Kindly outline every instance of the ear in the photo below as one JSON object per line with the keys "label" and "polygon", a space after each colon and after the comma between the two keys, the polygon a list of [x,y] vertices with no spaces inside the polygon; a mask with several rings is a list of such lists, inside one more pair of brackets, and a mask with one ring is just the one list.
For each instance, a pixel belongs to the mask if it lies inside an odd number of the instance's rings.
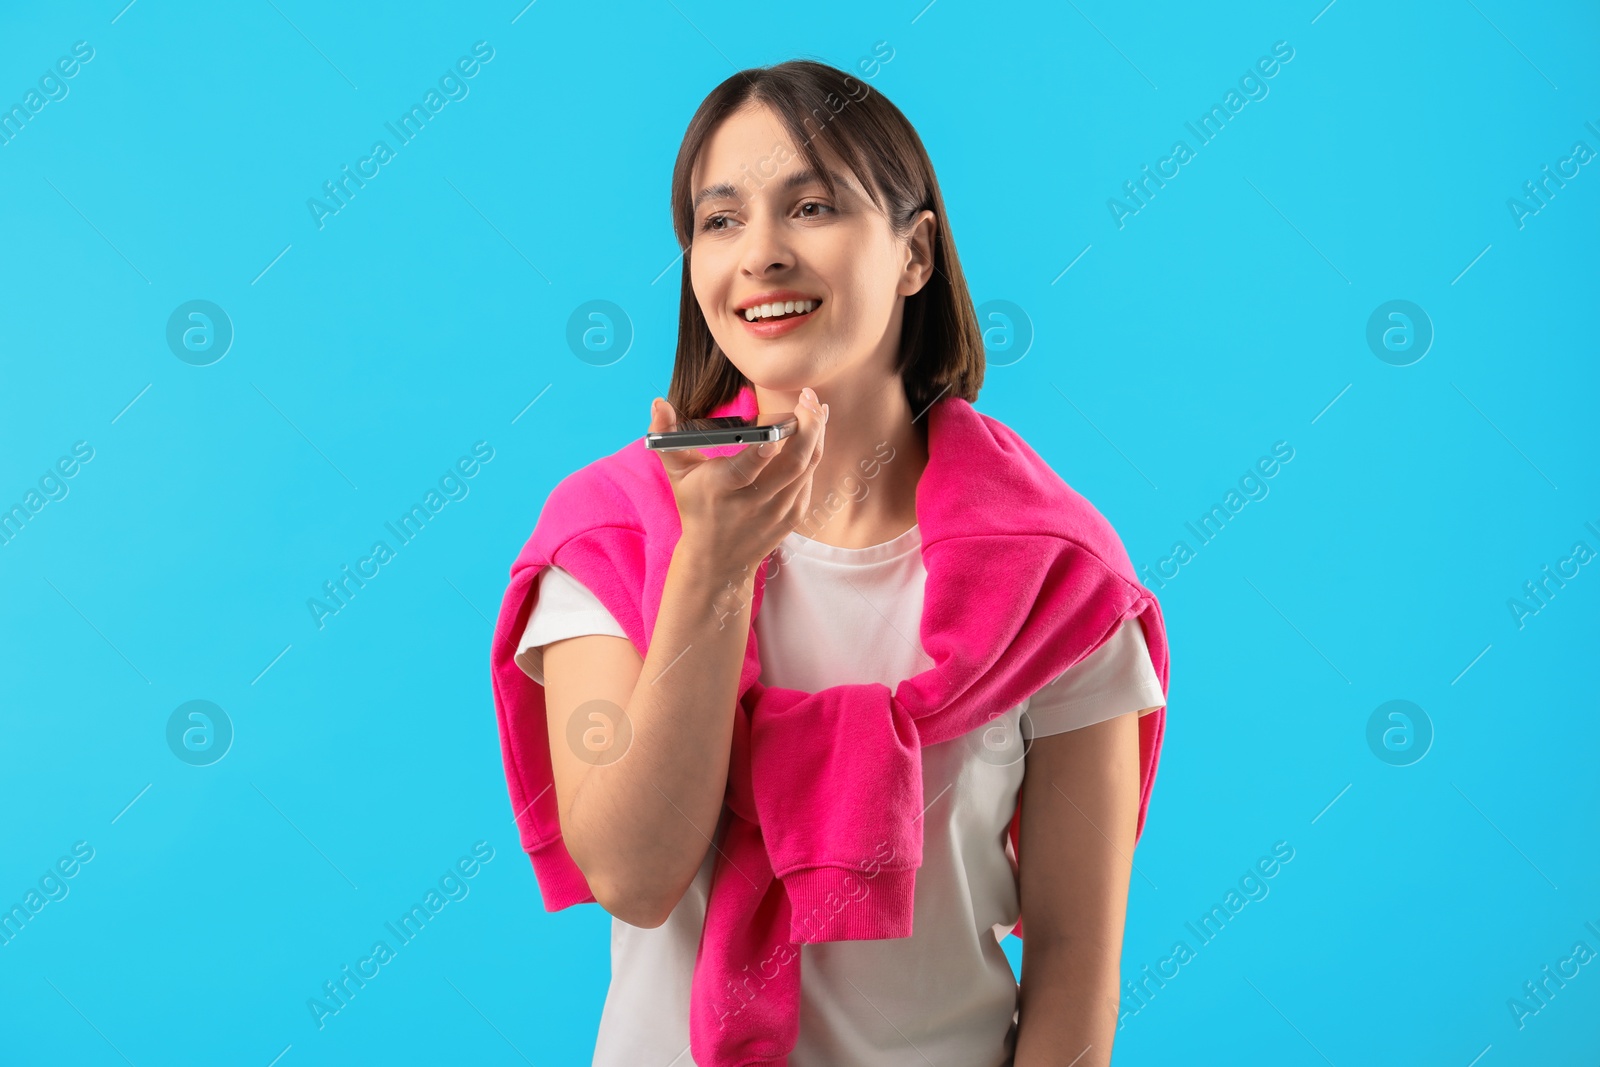
{"label": "ear", "polygon": [[937,234],[937,221],[933,211],[925,209],[915,218],[911,232],[907,238],[906,255],[907,259],[901,282],[897,290],[900,295],[914,295],[927,284],[936,268],[934,251]]}

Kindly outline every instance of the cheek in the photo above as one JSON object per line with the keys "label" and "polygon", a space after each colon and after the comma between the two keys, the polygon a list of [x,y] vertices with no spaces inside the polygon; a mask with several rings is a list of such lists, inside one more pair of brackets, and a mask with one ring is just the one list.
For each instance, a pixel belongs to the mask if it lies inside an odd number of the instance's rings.
{"label": "cheek", "polygon": [[693,244],[689,258],[690,281],[697,296],[712,297],[723,297],[729,294],[734,281],[740,275],[741,259],[739,251],[729,242],[706,241]]}
{"label": "cheek", "polygon": [[714,322],[717,317],[714,313],[717,307],[718,295],[718,287],[706,264],[701,261],[691,262],[689,278],[691,289],[702,312],[709,322]]}
{"label": "cheek", "polygon": [[858,323],[876,319],[886,314],[895,301],[895,267],[893,261],[870,242],[863,242],[869,245],[865,252],[838,257],[827,265],[829,284],[837,299],[841,318]]}

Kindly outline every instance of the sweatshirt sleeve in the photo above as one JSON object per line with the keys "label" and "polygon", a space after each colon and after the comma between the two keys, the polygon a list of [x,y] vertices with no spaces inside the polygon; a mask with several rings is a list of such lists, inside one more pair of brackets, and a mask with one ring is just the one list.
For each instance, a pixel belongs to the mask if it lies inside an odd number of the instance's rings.
{"label": "sweatshirt sleeve", "polygon": [[922,864],[923,821],[898,816],[923,810],[921,748],[915,720],[882,683],[836,685],[815,694],[761,685],[750,729],[750,780],[730,782],[735,794],[752,791],[773,873],[781,880],[790,904],[791,940],[798,943],[911,937],[916,869]]}

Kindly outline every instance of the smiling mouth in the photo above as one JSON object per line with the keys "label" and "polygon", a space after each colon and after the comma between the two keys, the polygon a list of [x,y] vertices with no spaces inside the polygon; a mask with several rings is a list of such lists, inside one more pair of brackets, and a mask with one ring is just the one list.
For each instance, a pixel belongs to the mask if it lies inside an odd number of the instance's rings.
{"label": "smiling mouth", "polygon": [[[780,311],[779,304],[759,305],[735,312],[748,323],[775,322],[802,317],[820,308],[822,302],[818,300],[786,301]],[[764,315],[760,313],[763,307],[770,309],[769,313]]]}

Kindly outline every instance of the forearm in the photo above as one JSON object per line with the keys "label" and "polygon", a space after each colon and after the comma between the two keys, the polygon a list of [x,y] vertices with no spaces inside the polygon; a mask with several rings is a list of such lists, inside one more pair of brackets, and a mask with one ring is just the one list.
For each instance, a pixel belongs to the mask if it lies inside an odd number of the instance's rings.
{"label": "forearm", "polygon": [[1024,780],[1021,832],[1021,907],[1024,929],[1018,1041],[1015,1067],[1105,1067],[1110,1064],[1119,1011],[1120,966],[1139,802],[1138,717],[1129,713],[1075,731],[1036,739]]}
{"label": "forearm", "polygon": [[724,800],[739,676],[748,639],[751,588],[747,570],[733,571],[681,544],[670,563],[649,648],[625,713],[633,733],[624,756],[589,768],[572,802],[571,822],[582,845],[584,870],[604,878],[619,902],[618,911],[646,922],[662,922],[693,878],[711,844]]}
{"label": "forearm", "polygon": [[1109,1067],[1118,1018],[1120,935],[1115,944],[1087,942],[1037,942],[1031,934],[1024,937],[1023,972],[1019,1011],[1019,1027],[1014,1067]]}

